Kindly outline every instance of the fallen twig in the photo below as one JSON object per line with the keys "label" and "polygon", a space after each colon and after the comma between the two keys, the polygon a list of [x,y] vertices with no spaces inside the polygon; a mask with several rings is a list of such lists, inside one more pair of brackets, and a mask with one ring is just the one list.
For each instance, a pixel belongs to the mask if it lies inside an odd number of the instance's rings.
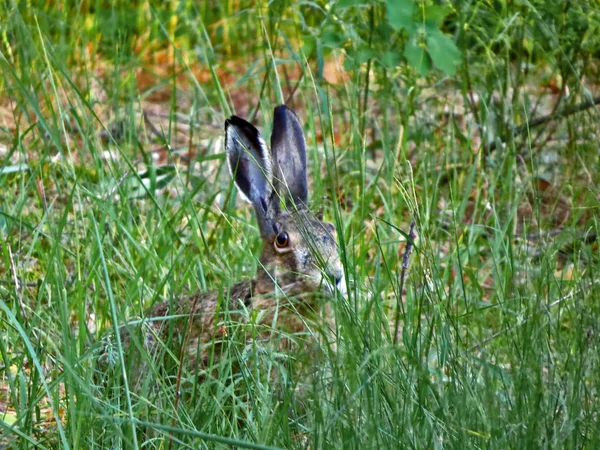
{"label": "fallen twig", "polygon": [[[539,117],[529,121],[519,126],[513,127],[512,136],[516,137],[526,132],[531,129],[548,123],[549,122],[560,119],[585,110],[600,104],[600,96],[590,99],[588,99],[576,105],[570,106],[563,109],[556,113]],[[493,141],[488,148],[488,153],[493,152],[497,147],[498,141]]]}
{"label": "fallen twig", "polygon": [[394,344],[397,344],[400,319],[400,314],[402,298],[402,293],[404,289],[405,280],[409,265],[409,259],[413,249],[414,241],[416,237],[415,228],[416,224],[415,217],[414,214],[409,227],[408,237],[403,255],[401,272],[400,276],[399,293],[398,302],[396,308],[394,331]]}

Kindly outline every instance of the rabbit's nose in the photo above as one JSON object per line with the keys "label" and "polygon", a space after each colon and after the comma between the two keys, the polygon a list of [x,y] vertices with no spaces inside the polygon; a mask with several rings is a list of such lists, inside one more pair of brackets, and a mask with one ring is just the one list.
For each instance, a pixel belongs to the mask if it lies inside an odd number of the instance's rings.
{"label": "rabbit's nose", "polygon": [[342,275],[335,276],[335,284],[338,289],[340,289],[342,286],[344,278],[342,273]]}
{"label": "rabbit's nose", "polygon": [[343,296],[347,296],[347,286],[345,278],[343,274],[343,272],[340,277],[336,280],[336,286],[338,290]]}
{"label": "rabbit's nose", "polygon": [[340,293],[345,294],[346,292],[346,286],[343,271],[334,269],[327,273],[330,282],[337,288]]}

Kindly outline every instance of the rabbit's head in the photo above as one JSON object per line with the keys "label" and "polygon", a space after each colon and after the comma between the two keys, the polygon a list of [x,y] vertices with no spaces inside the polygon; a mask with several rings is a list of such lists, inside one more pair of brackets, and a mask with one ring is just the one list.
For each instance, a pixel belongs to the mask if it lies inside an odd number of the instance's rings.
{"label": "rabbit's head", "polygon": [[228,164],[236,185],[246,199],[253,205],[263,241],[261,264],[254,291],[257,295],[281,289],[289,296],[315,292],[322,289],[332,295],[336,289],[345,294],[346,285],[337,247],[335,227],[311,215],[307,208],[308,195],[305,144],[301,125],[297,116],[283,104],[275,108],[270,152],[257,129],[251,124],[235,115],[225,121],[225,142]]}

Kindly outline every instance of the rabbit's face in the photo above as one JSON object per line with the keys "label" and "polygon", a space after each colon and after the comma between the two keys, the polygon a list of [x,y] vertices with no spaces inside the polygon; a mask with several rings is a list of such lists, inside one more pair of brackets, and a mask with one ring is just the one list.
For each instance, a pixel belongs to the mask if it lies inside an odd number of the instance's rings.
{"label": "rabbit's face", "polygon": [[332,224],[318,220],[305,211],[300,211],[295,213],[283,212],[273,221],[273,235],[265,239],[261,261],[266,271],[265,275],[272,285],[275,280],[278,286],[288,295],[297,295],[322,291],[333,296],[336,288],[344,295],[346,291],[346,286],[343,269],[339,256],[336,240],[336,230]]}
{"label": "rabbit's face", "polygon": [[[266,294],[280,289],[290,296],[295,296],[309,294],[322,290],[332,296],[337,289],[345,294],[346,285],[337,247],[334,226],[316,219],[304,209],[308,202],[308,188],[305,141],[301,124],[296,114],[283,104],[274,109],[270,151],[257,129],[250,123],[236,116],[232,116],[225,121],[225,147],[228,165],[236,185],[247,200],[253,205],[261,235],[264,243],[261,261],[262,266],[252,290],[257,294]],[[288,210],[282,211],[283,202]]]}

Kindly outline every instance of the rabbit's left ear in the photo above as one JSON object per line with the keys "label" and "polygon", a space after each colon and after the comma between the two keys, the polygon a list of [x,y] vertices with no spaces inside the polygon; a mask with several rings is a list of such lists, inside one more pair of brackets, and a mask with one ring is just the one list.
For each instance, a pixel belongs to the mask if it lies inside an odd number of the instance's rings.
{"label": "rabbit's left ear", "polygon": [[273,154],[274,172],[274,184],[277,195],[284,198],[288,207],[295,205],[298,209],[307,204],[308,196],[305,141],[301,124],[296,114],[285,105],[279,105],[274,110],[274,119],[271,140],[271,149]]}
{"label": "rabbit's left ear", "polygon": [[270,219],[272,212],[268,211],[272,190],[272,162],[270,154],[265,143],[257,129],[250,123],[236,116],[233,116],[225,121],[225,146],[229,168],[235,183],[245,198],[253,205],[262,231],[270,230],[272,234]]}

